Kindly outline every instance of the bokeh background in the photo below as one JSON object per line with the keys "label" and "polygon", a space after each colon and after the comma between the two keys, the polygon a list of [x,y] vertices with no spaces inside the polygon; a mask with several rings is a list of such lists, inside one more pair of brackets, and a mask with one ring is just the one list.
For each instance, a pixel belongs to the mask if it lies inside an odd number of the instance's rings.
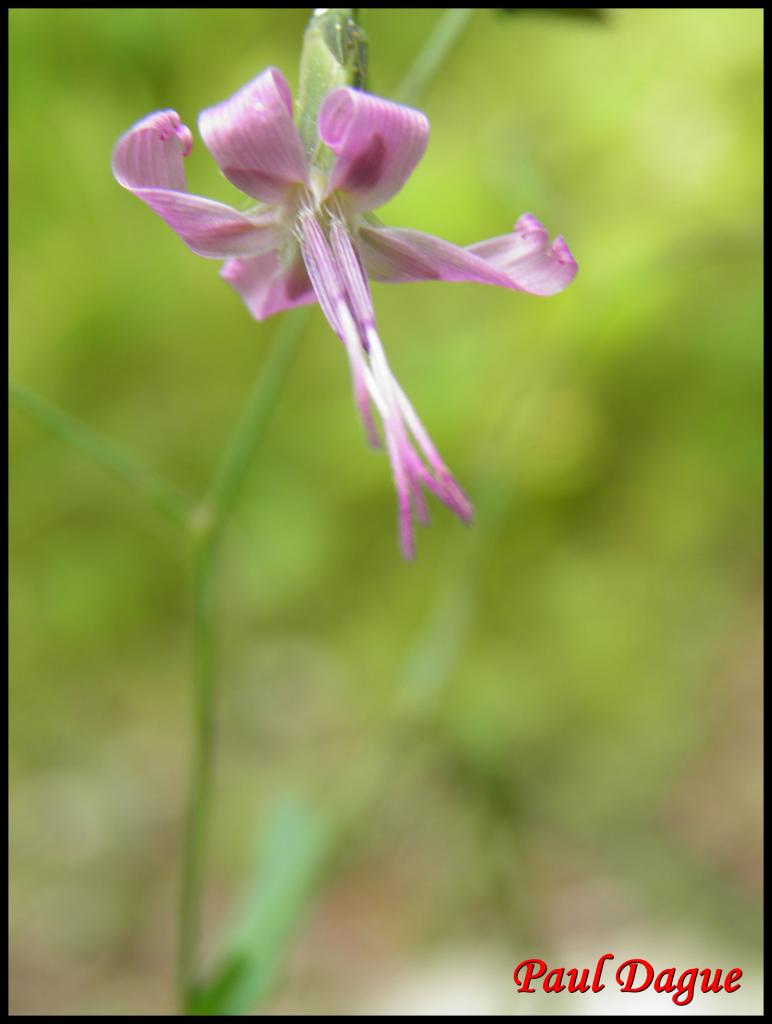
{"label": "bokeh background", "polygon": [[[385,455],[368,450],[351,403],[347,358],[317,311],[311,319],[229,532],[218,578],[219,742],[206,941],[215,956],[224,924],[244,902],[257,844],[273,844],[266,871],[303,856],[309,834],[331,836],[321,873],[309,868],[285,898],[297,905],[259,1007],[270,1012],[588,1012],[588,1002],[515,994],[510,972],[526,956],[585,966],[607,951],[668,966],[743,967],[746,981],[738,995],[693,1004],[701,1013],[756,1012],[760,930],[761,349],[761,12],[757,10],[613,10],[602,20],[478,11],[420,102],[432,121],[431,146],[411,182],[380,216],[466,244],[501,233],[525,210],[568,239],[581,270],[568,292],[549,301],[470,285],[374,286],[381,332],[398,376],[477,509],[470,531],[437,507],[413,565],[398,556],[393,489]],[[183,538],[125,487],[16,409],[11,412],[11,876],[12,1010],[16,1013],[173,1013],[174,925],[187,762],[191,652],[190,555]],[[130,449],[193,495],[201,494],[278,327],[253,322],[212,263],[193,256],[153,214],[112,180],[109,154],[119,134],[152,109],[174,107],[187,123],[271,63],[283,69],[294,89],[306,10],[17,10],[10,13],[11,377]],[[365,10],[373,91],[392,96],[439,15],[431,10]],[[239,200],[198,140],[187,166],[190,190],[228,201]],[[623,999],[621,1012],[674,1011],[667,995]],[[353,790],[364,793],[342,832],[338,821]]]}

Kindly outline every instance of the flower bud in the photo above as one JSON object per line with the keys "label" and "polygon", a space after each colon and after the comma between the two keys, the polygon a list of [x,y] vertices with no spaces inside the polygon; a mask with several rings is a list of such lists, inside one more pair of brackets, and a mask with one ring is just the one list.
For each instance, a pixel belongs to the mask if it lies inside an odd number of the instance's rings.
{"label": "flower bud", "polygon": [[300,81],[295,119],[307,153],[312,159],[320,144],[317,132],[317,115],[323,99],[330,91],[343,86],[365,89],[367,42],[365,34],[356,19],[357,13],[355,9],[315,9],[305,32],[300,67]]}

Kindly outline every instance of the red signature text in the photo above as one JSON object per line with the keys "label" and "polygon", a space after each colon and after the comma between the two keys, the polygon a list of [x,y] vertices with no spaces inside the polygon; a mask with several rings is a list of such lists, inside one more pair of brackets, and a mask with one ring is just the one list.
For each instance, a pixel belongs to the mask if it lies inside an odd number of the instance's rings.
{"label": "red signature text", "polygon": [[[693,967],[680,971],[675,966],[658,970],[647,960],[638,958],[624,960],[613,972],[613,980],[621,993],[640,993],[650,989],[655,992],[669,994],[676,1005],[687,1006],[692,1002],[696,993],[733,993],[739,989],[742,971],[738,966],[729,970]],[[517,990],[522,993],[535,993],[537,981],[543,993],[598,993],[607,987],[603,979],[607,963],[615,959],[613,954],[607,953],[600,957],[592,968],[560,967],[548,968],[546,961],[539,959],[522,960],[513,971],[513,979]],[[613,968],[609,967],[607,974],[611,978]]]}

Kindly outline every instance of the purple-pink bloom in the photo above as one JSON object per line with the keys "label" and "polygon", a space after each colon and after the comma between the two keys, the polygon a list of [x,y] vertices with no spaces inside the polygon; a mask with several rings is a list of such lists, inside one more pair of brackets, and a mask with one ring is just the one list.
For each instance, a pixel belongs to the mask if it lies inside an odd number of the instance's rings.
{"label": "purple-pink bloom", "polygon": [[412,513],[423,523],[428,519],[422,486],[433,493],[465,523],[471,519],[471,505],[443,461],[391,370],[377,330],[368,279],[385,282],[432,280],[478,282],[547,297],[565,289],[578,268],[562,236],[550,244],[545,228],[530,214],[521,215],[511,233],[463,248],[415,230],[382,227],[370,213],[400,191],[424,153],[430,126],[423,113],[348,87],[335,89],[324,98],[318,116],[319,149],[310,161],[293,122],[291,89],[279,71],[269,68],[230,98],[200,114],[199,133],[227,179],[259,203],[246,211],[187,193],[182,160],[192,148],[192,134],[173,110],[151,114],[132,128],[116,144],[112,167],[117,181],[149,205],[200,256],[226,260],[220,274],[236,289],[258,321],[292,307],[317,302],[345,347],[351,368],[355,399],[372,445],[379,443],[372,407],[381,419],[397,493],[401,549],[408,559],[414,555]]}

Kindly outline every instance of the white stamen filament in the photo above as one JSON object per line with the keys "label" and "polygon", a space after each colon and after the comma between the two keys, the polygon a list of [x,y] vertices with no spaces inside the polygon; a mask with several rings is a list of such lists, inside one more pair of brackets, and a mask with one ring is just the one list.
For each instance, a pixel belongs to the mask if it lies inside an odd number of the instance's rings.
{"label": "white stamen filament", "polygon": [[[378,438],[370,407],[371,400],[381,418],[398,498],[401,545],[407,557],[412,557],[414,549],[411,521],[411,507],[421,522],[428,522],[428,512],[421,486],[425,486],[463,519],[468,519],[470,511],[467,500],[442,462],[427,432],[392,372],[376,327],[367,277],[344,219],[334,213],[330,216],[329,239],[315,211],[305,204],[296,226],[308,273],[323,312],[345,347],[351,368],[355,399],[371,442],[377,446]],[[423,453],[431,469],[425,465],[419,452]]]}
{"label": "white stamen filament", "polygon": [[389,416],[389,410],[388,403],[378,385],[377,380],[366,360],[366,354],[362,346],[359,331],[345,302],[341,301],[335,309],[341,326],[345,346],[350,353],[352,363],[362,375],[369,393],[381,416],[385,421]]}
{"label": "white stamen filament", "polygon": [[446,469],[437,451],[426,430],[401,386],[395,377],[394,383],[400,408],[411,432],[428,460],[431,464],[440,466]]}

